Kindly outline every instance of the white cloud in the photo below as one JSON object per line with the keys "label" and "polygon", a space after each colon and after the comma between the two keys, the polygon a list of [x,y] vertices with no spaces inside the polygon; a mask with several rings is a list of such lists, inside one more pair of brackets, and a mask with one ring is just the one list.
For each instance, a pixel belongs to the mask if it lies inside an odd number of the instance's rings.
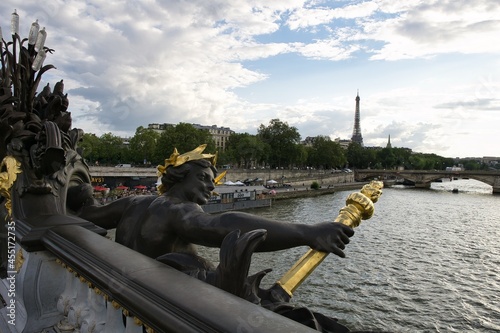
{"label": "white cloud", "polygon": [[386,44],[381,49],[375,50],[372,59],[396,60],[401,59],[433,56],[437,54],[458,52],[465,53],[500,52],[500,46],[496,43],[491,43],[500,32],[500,6],[492,6],[490,1],[461,2],[459,6],[456,1],[429,1],[420,3],[412,8],[408,8],[397,17],[386,20],[378,20],[372,17],[361,23],[364,31],[357,38],[362,39],[371,39],[380,41]]}
{"label": "white cloud", "polygon": [[298,52],[302,55],[309,58],[316,59],[323,59],[335,61],[347,59],[352,57],[352,53],[359,50],[361,48],[356,45],[344,45],[336,40],[320,40],[313,43],[305,44],[307,45],[299,44],[295,45]]}
{"label": "white cloud", "polygon": [[[245,1],[241,0],[140,2],[105,1],[47,0],[43,2],[5,0],[0,3],[0,23],[6,36],[10,13],[16,8],[21,17],[21,33],[26,35],[31,22],[37,18],[48,31],[47,45],[56,51],[45,61],[58,67],[44,77],[51,84],[64,78],[75,126],[99,134],[110,132],[132,135],[137,127],[156,122],[190,122],[231,127],[235,130],[254,133],[260,124],[268,124],[270,119],[277,118],[299,128],[303,137],[320,134],[348,138],[352,135],[355,90],[362,88],[362,132],[372,144],[386,143],[388,127],[412,129],[392,138],[397,143],[422,150],[433,149],[444,154],[459,155],[462,147],[470,146],[466,141],[494,141],[492,122],[484,119],[497,119],[499,104],[497,99],[500,77],[497,57],[500,47],[495,42],[500,32],[500,7],[496,1],[379,0],[365,1]],[[500,155],[498,147],[480,147],[479,155]],[[452,135],[461,142],[460,148],[446,142],[446,135]],[[471,146],[463,155],[474,155]]]}
{"label": "white cloud", "polygon": [[290,18],[287,23],[291,30],[295,30],[314,27],[320,25],[333,23],[332,22],[337,19],[350,19],[367,17],[373,14],[378,8],[378,4],[374,1],[367,1],[356,4],[341,7],[332,8],[325,6],[318,6],[305,6],[300,8],[296,8],[290,16]]}

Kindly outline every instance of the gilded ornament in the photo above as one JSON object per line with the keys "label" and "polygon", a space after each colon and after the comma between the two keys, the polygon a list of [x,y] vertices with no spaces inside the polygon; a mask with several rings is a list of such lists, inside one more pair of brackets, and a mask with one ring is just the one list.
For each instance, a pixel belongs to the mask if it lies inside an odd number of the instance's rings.
{"label": "gilded ornament", "polygon": [[0,164],[0,195],[6,198],[5,206],[8,213],[8,217],[12,215],[11,195],[10,191],[17,178],[17,174],[19,174],[22,172],[21,167],[21,163],[11,156],[5,156]]}
{"label": "gilded ornament", "polygon": [[368,197],[369,197],[372,202],[375,203],[377,202],[379,198],[382,194],[383,182],[379,181],[372,181],[368,184],[364,185],[361,191],[359,191]]}
{"label": "gilded ornament", "polygon": [[112,302],[111,300],[111,303],[113,307],[113,308],[118,309],[121,307],[119,303],[113,300]]}
{"label": "gilded ornament", "polygon": [[[362,220],[370,219],[374,212],[374,204],[382,194],[383,182],[377,181],[373,181],[364,186],[360,192],[356,192],[349,195],[346,201],[346,206],[340,209],[339,216],[333,221],[349,226],[353,228],[358,226]],[[328,255],[327,253],[311,249],[302,256],[282,278],[275,283],[291,297],[293,293],[300,285]]]}
{"label": "gilded ornament", "polygon": [[[179,154],[176,148],[174,148],[174,151],[169,158],[165,160],[165,164],[157,166],[158,174],[157,172],[159,178],[166,172],[167,168],[171,166],[176,167],[180,166],[189,161],[200,160],[204,159],[207,160],[215,167],[217,159],[217,154],[211,154],[203,153],[204,149],[206,148],[207,144],[202,144],[193,150],[183,154]],[[160,194],[164,193],[164,188],[162,184],[158,185],[158,190]]]}
{"label": "gilded ornament", "polygon": [[161,165],[157,167],[159,177],[160,176],[165,173],[169,166],[177,167],[189,161],[205,159],[209,161],[213,165],[215,166],[217,158],[217,154],[207,154],[203,152],[207,145],[203,144],[193,150],[184,154],[180,155],[175,147],[174,151],[169,158],[165,160],[165,163],[162,167]]}
{"label": "gilded ornament", "polygon": [[22,249],[20,248],[18,252],[16,253],[15,262],[15,270],[18,272],[20,272],[21,269],[25,259],[23,253]]}

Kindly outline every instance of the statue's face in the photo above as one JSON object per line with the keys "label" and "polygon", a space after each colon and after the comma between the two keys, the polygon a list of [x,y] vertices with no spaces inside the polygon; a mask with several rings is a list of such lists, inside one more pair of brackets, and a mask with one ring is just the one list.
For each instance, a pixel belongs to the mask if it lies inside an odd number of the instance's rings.
{"label": "statue's face", "polygon": [[206,204],[211,196],[211,192],[215,189],[214,180],[214,174],[211,168],[207,167],[205,168],[197,165],[193,165],[190,173],[186,177],[182,183],[183,188],[186,199],[190,201],[194,202],[200,205]]}

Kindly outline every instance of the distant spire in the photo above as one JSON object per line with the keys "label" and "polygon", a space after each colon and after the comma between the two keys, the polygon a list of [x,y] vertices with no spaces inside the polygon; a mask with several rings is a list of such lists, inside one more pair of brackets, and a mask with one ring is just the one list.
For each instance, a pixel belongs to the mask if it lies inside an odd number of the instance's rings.
{"label": "distant spire", "polygon": [[388,142],[386,146],[386,148],[392,148],[390,137],[390,133],[388,137]]}
{"label": "distant spire", "polygon": [[351,141],[357,143],[362,146],[363,146],[363,139],[361,134],[360,121],[360,105],[359,88],[357,91],[357,95],[355,99],[356,103],[355,114],[355,119],[352,138],[351,137]]}

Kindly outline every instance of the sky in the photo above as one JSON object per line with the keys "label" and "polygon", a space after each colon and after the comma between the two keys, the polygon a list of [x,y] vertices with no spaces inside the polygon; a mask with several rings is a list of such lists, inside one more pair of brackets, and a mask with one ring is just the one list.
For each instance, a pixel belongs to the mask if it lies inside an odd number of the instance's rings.
{"label": "sky", "polygon": [[2,0],[0,4],[0,24],[4,38],[10,37],[10,17],[15,8],[20,17],[20,36],[27,37],[32,22],[36,20],[47,32],[46,46],[56,51],[44,61],[57,67],[46,73],[40,87],[63,80],[70,104],[74,127],[99,136],[109,132],[121,136],[133,136],[138,127],[154,123],[190,123],[228,127],[237,133],[256,134],[260,125],[268,126],[272,119],[278,119],[298,129],[302,139],[320,135],[350,140],[354,129],[355,99],[359,90],[361,130],[365,146],[386,146],[390,134],[391,146],[410,148],[415,152],[436,154],[446,157],[469,157],[500,156],[498,134],[500,130],[500,0],[336,0],[331,1],[253,0],[168,1],[62,0]]}

